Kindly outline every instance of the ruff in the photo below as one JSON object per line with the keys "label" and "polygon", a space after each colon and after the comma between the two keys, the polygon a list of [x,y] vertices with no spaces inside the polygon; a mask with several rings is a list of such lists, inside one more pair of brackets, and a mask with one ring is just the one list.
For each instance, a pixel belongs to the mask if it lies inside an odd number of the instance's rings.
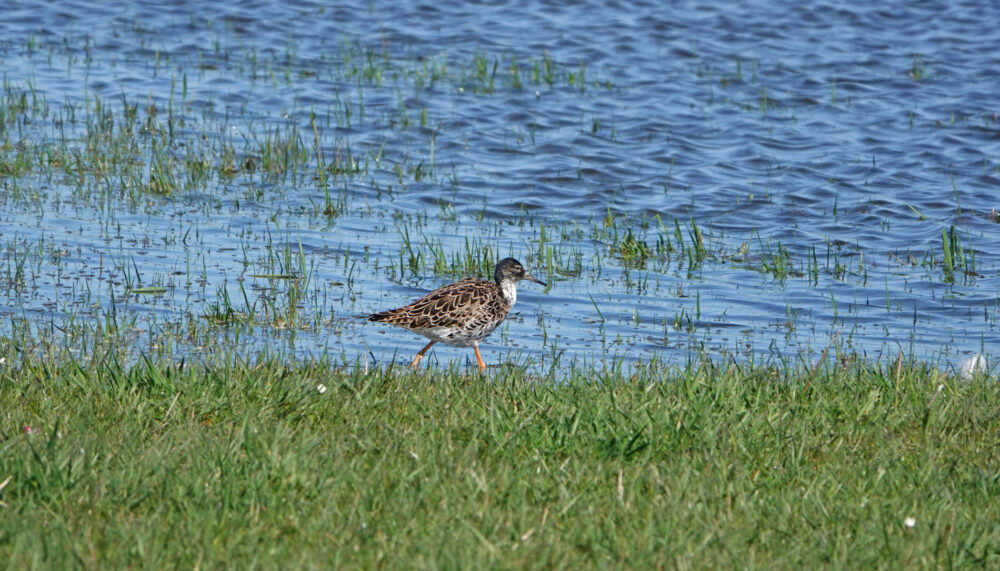
{"label": "ruff", "polygon": [[480,372],[486,369],[477,344],[492,333],[505,319],[517,299],[516,282],[526,279],[546,286],[544,282],[527,273],[521,263],[512,258],[505,258],[498,263],[492,281],[469,278],[444,286],[403,307],[369,315],[367,320],[403,327],[430,339],[429,343],[418,352],[410,366],[417,367],[424,354],[437,342],[462,347],[473,347]]}

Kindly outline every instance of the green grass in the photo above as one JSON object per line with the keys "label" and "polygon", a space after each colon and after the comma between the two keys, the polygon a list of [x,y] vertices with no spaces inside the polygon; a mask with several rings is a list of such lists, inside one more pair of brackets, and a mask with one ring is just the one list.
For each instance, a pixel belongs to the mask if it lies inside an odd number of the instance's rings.
{"label": "green grass", "polygon": [[996,567],[1000,562],[1000,410],[995,382],[953,380],[930,367],[851,362],[800,370],[696,364],[680,369],[654,364],[627,375],[617,368],[567,371],[561,384],[511,368],[491,369],[485,377],[465,369],[335,369],[323,364],[263,362],[200,366],[144,361],[126,368],[110,361],[89,364],[26,360],[0,368],[0,555],[8,568],[374,567],[517,568],[600,566],[641,568]]}

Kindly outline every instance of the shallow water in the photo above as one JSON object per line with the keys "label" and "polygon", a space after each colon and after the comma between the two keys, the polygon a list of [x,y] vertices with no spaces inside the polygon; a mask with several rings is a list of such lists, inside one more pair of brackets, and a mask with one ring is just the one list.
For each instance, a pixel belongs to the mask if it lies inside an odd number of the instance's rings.
{"label": "shallow water", "polygon": [[[302,4],[214,2],[110,8],[83,3],[8,4],[0,29],[4,91],[0,161],[2,248],[0,315],[8,352],[23,338],[97,357],[110,350],[201,359],[235,349],[305,358],[328,354],[340,362],[407,362],[426,341],[412,334],[366,323],[356,316],[403,304],[429,290],[511,254],[550,285],[523,284],[513,319],[483,344],[484,359],[546,368],[570,362],[686,360],[703,352],[722,358],[809,363],[835,354],[887,360],[899,353],[951,367],[974,352],[994,356],[1000,339],[998,291],[1000,147],[997,9],[973,3],[808,4],[791,9],[763,2],[724,5],[692,3],[543,2]],[[467,349],[435,348],[430,361],[472,360]],[[228,306],[244,320],[208,319]],[[692,254],[698,231],[704,247]]]}

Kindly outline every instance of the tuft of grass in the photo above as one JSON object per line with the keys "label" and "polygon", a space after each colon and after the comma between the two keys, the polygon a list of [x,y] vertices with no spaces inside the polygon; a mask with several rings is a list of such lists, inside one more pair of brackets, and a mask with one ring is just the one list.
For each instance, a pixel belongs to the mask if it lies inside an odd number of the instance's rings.
{"label": "tuft of grass", "polygon": [[975,265],[974,250],[964,247],[955,227],[951,225],[949,229],[942,228],[942,265],[944,273],[944,278],[947,283],[954,283],[956,270],[964,271],[964,276],[976,275]]}
{"label": "tuft of grass", "polygon": [[500,368],[482,376],[458,368],[415,371],[320,362],[293,363],[228,356],[204,365],[145,359],[127,367],[114,360],[23,360],[0,371],[0,557],[13,568],[103,567],[497,567],[546,568],[554,566],[721,567],[751,560],[764,567],[981,567],[1000,566],[1000,460],[995,451],[1000,422],[994,382],[956,380],[926,365],[833,360],[807,366],[720,365],[698,360],[680,368],[653,361],[626,373],[620,366],[570,367],[560,381]]}
{"label": "tuft of grass", "polygon": [[909,73],[910,77],[916,80],[922,80],[928,77],[928,73],[924,62],[924,58],[922,54],[914,54],[912,57],[912,65]]}
{"label": "tuft of grass", "polygon": [[624,264],[628,267],[643,267],[650,254],[650,249],[647,243],[643,240],[637,238],[629,227],[622,238],[616,245],[617,250]]}

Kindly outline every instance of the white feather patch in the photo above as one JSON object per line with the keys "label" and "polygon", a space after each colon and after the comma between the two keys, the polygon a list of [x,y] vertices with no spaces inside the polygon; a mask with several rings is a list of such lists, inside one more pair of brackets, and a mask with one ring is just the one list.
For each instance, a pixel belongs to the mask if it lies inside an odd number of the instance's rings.
{"label": "white feather patch", "polygon": [[517,298],[516,285],[514,281],[504,281],[501,285],[503,294],[505,298],[508,302],[511,307],[515,304]]}

